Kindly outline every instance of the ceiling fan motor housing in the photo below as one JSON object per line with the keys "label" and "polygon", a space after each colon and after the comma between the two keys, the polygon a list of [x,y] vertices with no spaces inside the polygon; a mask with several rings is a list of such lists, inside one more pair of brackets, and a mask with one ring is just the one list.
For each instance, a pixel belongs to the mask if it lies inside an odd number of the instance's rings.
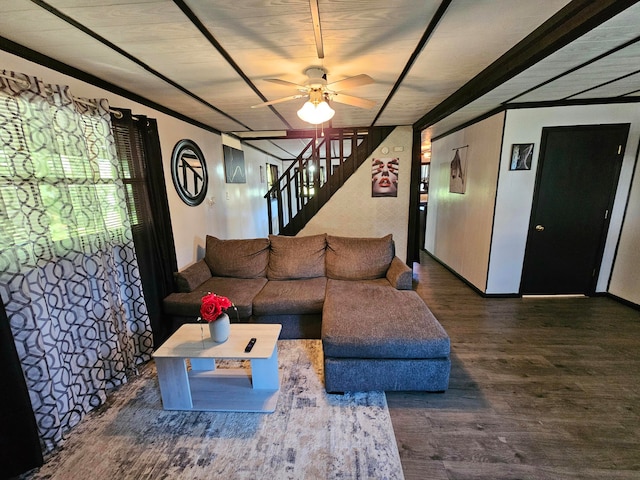
{"label": "ceiling fan motor housing", "polygon": [[320,89],[327,85],[326,76],[325,70],[320,68],[313,67],[306,70],[305,73],[307,75],[308,79],[305,84],[308,88],[315,89]]}

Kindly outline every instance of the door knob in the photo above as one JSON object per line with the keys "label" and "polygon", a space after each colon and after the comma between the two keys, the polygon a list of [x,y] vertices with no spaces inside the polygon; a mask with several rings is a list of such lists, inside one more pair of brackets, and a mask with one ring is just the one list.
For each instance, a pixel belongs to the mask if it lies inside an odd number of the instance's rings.
{"label": "door knob", "polygon": [[544,231],[545,227],[541,225],[536,225],[535,228],[536,231],[540,232]]}

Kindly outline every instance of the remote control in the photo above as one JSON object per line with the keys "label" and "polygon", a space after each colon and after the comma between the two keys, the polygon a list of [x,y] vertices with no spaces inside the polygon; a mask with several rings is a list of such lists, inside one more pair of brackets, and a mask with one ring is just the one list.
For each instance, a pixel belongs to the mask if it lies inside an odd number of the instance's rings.
{"label": "remote control", "polygon": [[246,347],[245,348],[245,352],[247,352],[247,353],[251,351],[256,341],[256,338],[251,338]]}

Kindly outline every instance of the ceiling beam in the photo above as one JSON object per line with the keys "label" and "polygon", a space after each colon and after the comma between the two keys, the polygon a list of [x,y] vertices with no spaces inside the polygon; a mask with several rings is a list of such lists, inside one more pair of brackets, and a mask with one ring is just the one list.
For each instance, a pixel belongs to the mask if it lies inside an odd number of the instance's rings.
{"label": "ceiling beam", "polygon": [[[15,42],[4,37],[0,36],[0,50],[2,50],[82,81],[151,108],[185,122],[203,129],[221,135],[221,131],[167,107],[89,73],[74,67]],[[110,104],[113,108],[120,108],[116,105]]]}
{"label": "ceiling beam", "polygon": [[535,90],[551,83],[559,79],[583,68],[626,48],[640,41],[640,35],[603,53],[569,69],[550,78],[536,85],[531,87],[509,99],[503,102],[503,104],[507,104],[512,103],[519,98]]}
{"label": "ceiling beam", "polygon": [[171,79],[164,75],[136,57],[69,16],[54,7],[43,0],[31,0],[31,2],[52,14],[82,32],[88,35],[125,58],[139,66],[151,74],[216,112],[243,127],[250,129],[247,125],[218,108]]}
{"label": "ceiling beam", "polygon": [[376,123],[389,103],[406,76],[415,62],[418,56],[428,41],[440,20],[441,20],[452,1],[453,0],[443,0],[438,9],[430,21],[424,33],[406,64],[403,70],[393,86],[384,103],[379,110],[371,124],[372,128]]}
{"label": "ceiling beam", "polygon": [[[236,72],[242,79],[256,94],[263,102],[268,102],[268,100],[250,79],[233,59],[230,55],[215,38],[213,35],[197,16],[186,4],[183,0],[174,0],[174,2],[193,24],[209,42],[220,54]],[[268,104],[268,107],[283,123],[287,128],[291,129],[292,127],[280,113],[272,106]]]}
{"label": "ceiling beam", "polygon": [[[256,131],[228,132],[233,135],[243,140],[255,140],[278,139],[312,139],[318,137],[320,132],[315,129],[292,129],[288,130]],[[356,135],[368,135],[369,132],[367,127],[359,128],[350,127],[342,128],[332,128],[324,127],[324,134],[328,135],[332,132],[342,130],[342,135],[346,138]]]}
{"label": "ceiling beam", "polygon": [[576,39],[640,1],[638,0],[573,0],[529,35],[442,102],[413,124],[413,128],[421,130],[434,124],[474,101]]}

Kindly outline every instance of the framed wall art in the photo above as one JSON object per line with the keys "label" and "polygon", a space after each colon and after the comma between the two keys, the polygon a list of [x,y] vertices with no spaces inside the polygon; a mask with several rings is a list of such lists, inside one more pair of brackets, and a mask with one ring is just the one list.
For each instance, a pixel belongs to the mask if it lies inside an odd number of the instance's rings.
{"label": "framed wall art", "polygon": [[534,143],[529,143],[527,144],[512,144],[510,166],[509,170],[529,170],[531,169],[533,153]]}
{"label": "framed wall art", "polygon": [[466,153],[469,145],[466,146],[455,148],[454,158],[451,160],[450,167],[449,192],[452,193],[465,194],[467,183],[467,162]]}
{"label": "framed wall art", "polygon": [[171,160],[171,171],[173,183],[180,198],[189,206],[196,206],[202,203],[207,193],[208,177],[205,158],[202,152],[196,143],[188,139],[183,139],[176,144],[173,150]]}
{"label": "framed wall art", "polygon": [[399,170],[399,158],[372,158],[372,197],[397,197]]}
{"label": "framed wall art", "polygon": [[246,183],[246,182],[244,151],[240,150],[227,145],[223,145],[223,154],[226,178],[226,183]]}

